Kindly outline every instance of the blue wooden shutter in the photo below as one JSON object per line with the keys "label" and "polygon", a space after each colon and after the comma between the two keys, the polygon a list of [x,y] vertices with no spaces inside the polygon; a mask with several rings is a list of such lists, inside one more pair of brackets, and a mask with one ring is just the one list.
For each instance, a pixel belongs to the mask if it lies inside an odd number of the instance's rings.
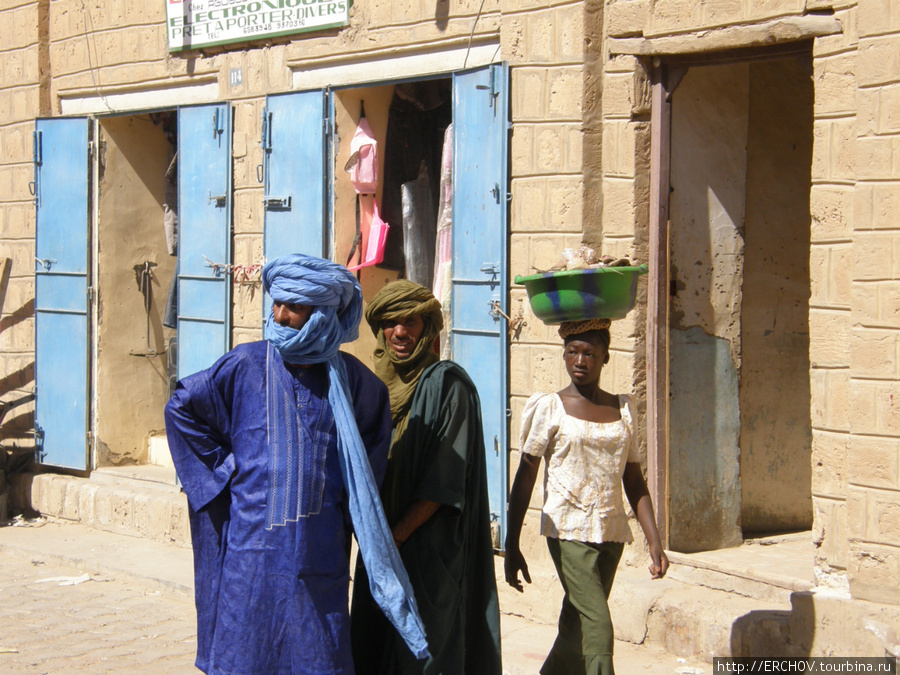
{"label": "blue wooden shutter", "polygon": [[[327,176],[326,159],[325,110],[325,92],[320,90],[268,96],[263,114],[261,144],[263,151],[264,173],[264,255],[268,261],[287,254],[298,253],[326,257],[326,208],[325,193]],[[271,299],[267,294],[263,300],[263,318],[267,316],[271,307]]]}
{"label": "blue wooden shutter", "polygon": [[268,260],[290,253],[303,253],[322,257],[326,256],[325,199],[326,174],[325,147],[325,96],[322,90],[268,96],[263,115],[263,148],[265,193],[264,197],[265,213],[264,254]]}
{"label": "blue wooden shutter", "polygon": [[88,469],[89,449],[87,438],[89,426],[89,245],[89,120],[82,118],[36,120],[34,140],[36,218],[35,307],[35,349],[37,394],[35,414],[39,460],[45,464],[82,470]]}
{"label": "blue wooden shutter", "polygon": [[178,284],[178,374],[180,378],[208,367],[228,350],[230,342],[231,280],[226,270],[210,264],[224,265],[230,263],[231,222],[232,202],[231,141],[232,133],[231,110],[227,103],[207,106],[180,108],[178,112],[178,187],[179,199]]}
{"label": "blue wooden shutter", "polygon": [[508,354],[506,321],[497,309],[507,314],[507,153],[508,131],[507,68],[505,64],[453,75],[453,122],[454,132],[451,331],[452,358],[465,368],[475,382],[481,399],[492,519],[500,525],[499,542],[505,541],[507,485],[507,370]]}

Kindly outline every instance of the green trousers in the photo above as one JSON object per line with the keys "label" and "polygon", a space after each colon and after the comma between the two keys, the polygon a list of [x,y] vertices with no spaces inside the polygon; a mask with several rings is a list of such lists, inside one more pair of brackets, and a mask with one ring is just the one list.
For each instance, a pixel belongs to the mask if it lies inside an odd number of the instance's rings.
{"label": "green trousers", "polygon": [[621,541],[596,544],[547,538],[547,544],[565,593],[560,614],[557,638],[541,670],[541,675],[614,675],[613,658],[613,626],[607,602],[624,545]]}

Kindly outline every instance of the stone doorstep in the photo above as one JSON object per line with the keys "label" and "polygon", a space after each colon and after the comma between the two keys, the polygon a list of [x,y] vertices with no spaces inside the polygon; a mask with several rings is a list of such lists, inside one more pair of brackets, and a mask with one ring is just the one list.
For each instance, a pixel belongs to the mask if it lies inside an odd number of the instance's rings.
{"label": "stone doorstep", "polygon": [[765,548],[746,543],[739,548],[693,554],[667,553],[672,564],[670,575],[673,579],[694,585],[733,593],[750,598],[778,603],[788,603],[793,593],[813,591],[814,585],[814,553],[809,534],[804,537],[809,547],[795,546],[779,549],[782,545],[776,544]]}
{"label": "stone doorstep", "polygon": [[11,483],[10,507],[34,510],[44,515],[80,523],[94,529],[188,547],[191,542],[186,498],[174,484],[156,482],[148,479],[158,467],[140,467],[140,471],[118,477],[115,471],[101,470],[97,479],[49,473],[16,475]]}
{"label": "stone doorstep", "polygon": [[669,574],[672,579],[694,586],[707,588],[713,590],[733,593],[743,597],[774,603],[788,603],[792,592],[810,590],[809,584],[796,583],[791,579],[757,578],[754,570],[720,570],[697,565],[683,564],[670,556],[670,560],[675,564]]}
{"label": "stone doorstep", "polygon": [[746,654],[765,655],[777,652],[753,651],[759,641],[758,634],[779,636],[768,641],[771,647],[782,653],[788,646],[774,647],[780,642],[790,644],[791,594],[779,588],[777,592],[770,591],[766,582],[758,582],[752,592],[761,597],[750,597],[740,583],[743,579],[738,575],[732,576],[728,570],[714,571],[697,567],[685,562],[680,554],[669,552],[672,567],[664,580],[651,580],[645,567],[620,567],[609,600],[617,639],[640,644],[649,643],[679,656],[697,658],[710,662],[714,657]]}
{"label": "stone doorstep", "polygon": [[900,626],[900,607],[855,600],[846,595],[824,591],[801,591],[790,593],[788,602],[764,600],[668,578],[650,583],[644,568],[629,567],[619,571],[609,600],[617,639],[639,644],[647,643],[674,655],[711,662],[717,656],[834,656],[844,657],[881,656],[889,653],[891,647],[874,626]]}
{"label": "stone doorstep", "polygon": [[90,481],[101,484],[134,489],[160,490],[166,492],[178,494],[182,491],[176,482],[176,473],[173,467],[160,466],[151,464],[114,467],[103,467],[95,469],[91,472]]}

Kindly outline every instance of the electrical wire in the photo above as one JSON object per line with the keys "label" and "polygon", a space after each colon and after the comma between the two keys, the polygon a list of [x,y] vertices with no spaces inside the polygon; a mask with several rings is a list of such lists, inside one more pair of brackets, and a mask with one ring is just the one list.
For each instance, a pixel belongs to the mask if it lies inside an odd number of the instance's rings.
{"label": "electrical wire", "polygon": [[470,51],[475,30],[486,0],[482,0],[481,4],[475,18],[470,34],[468,42],[467,49],[462,69],[465,69]]}
{"label": "electrical wire", "polygon": [[[109,112],[116,112],[109,103],[104,94],[102,94],[99,88],[99,68],[95,77],[94,67],[92,62],[91,53],[91,41],[88,35],[88,21],[90,21],[90,32],[93,37],[94,29],[91,15],[86,6],[85,0],[81,0],[84,23],[84,36],[86,41],[89,69],[94,87],[95,91]],[[99,67],[99,56],[97,53],[96,42],[94,38],[94,51],[97,57]]]}

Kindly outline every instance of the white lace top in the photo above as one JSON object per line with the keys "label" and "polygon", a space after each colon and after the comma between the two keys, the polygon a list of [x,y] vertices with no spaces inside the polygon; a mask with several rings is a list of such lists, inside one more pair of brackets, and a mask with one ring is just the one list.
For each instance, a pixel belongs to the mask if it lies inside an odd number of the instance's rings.
{"label": "white lace top", "polygon": [[521,452],[545,458],[544,495],[541,523],[541,535],[560,539],[598,543],[610,541],[630,543],[633,539],[624,507],[622,478],[626,462],[639,462],[634,426],[633,401],[629,395],[618,395],[621,420],[602,424],[579,419],[566,414],[561,398],[556,393],[546,394],[537,393],[530,397],[523,412],[520,443]]}

